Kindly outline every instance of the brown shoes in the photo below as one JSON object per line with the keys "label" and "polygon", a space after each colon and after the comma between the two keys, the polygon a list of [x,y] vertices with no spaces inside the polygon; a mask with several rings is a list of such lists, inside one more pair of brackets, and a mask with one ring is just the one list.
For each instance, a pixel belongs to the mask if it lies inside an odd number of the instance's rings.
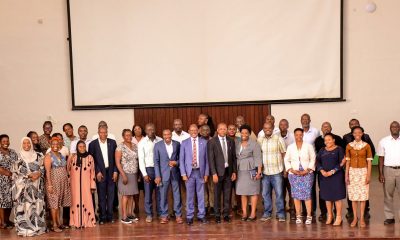
{"label": "brown shoes", "polygon": [[166,218],[161,218],[160,221],[161,224],[165,224],[168,223],[168,218],[164,217]]}
{"label": "brown shoes", "polygon": [[182,217],[178,217],[177,215],[176,220],[177,225],[178,224],[182,224],[183,222],[183,221]]}

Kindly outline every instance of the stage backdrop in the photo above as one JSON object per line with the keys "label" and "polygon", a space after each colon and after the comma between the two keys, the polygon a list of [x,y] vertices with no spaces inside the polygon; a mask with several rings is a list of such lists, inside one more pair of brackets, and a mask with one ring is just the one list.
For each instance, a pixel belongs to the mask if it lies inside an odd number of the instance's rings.
{"label": "stage backdrop", "polygon": [[270,112],[270,105],[244,105],[240,106],[226,106],[196,107],[174,108],[139,108],[134,111],[134,122],[144,127],[145,124],[151,122],[156,125],[156,131],[158,136],[162,136],[162,130],[167,128],[172,129],[174,119],[179,118],[182,120],[185,132],[191,123],[197,123],[197,118],[200,113],[205,113],[211,116],[216,126],[220,122],[224,122],[228,124],[234,124],[236,116],[240,115],[245,116],[245,120],[252,127],[253,131],[257,133],[262,128],[265,118]]}
{"label": "stage backdrop", "polygon": [[71,66],[73,82],[73,109],[88,108],[153,106],[160,104],[237,104],[245,102],[322,100],[327,99],[342,100],[341,81],[341,0],[167,0],[68,0],[69,7]]}

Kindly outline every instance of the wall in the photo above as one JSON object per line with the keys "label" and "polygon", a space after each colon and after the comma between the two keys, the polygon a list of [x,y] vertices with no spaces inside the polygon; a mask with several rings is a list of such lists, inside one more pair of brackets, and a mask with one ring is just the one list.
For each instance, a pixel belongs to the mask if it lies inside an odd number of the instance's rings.
{"label": "wall", "polygon": [[[111,132],[119,137],[121,129],[132,127],[133,117],[133,110],[89,111],[71,111],[71,98],[68,45],[67,38],[67,16],[65,0],[37,0],[31,1],[15,0],[0,0],[0,88],[2,101],[0,123],[0,133],[6,133],[10,135],[13,148],[19,147],[19,140],[30,130],[42,131],[42,123],[51,115],[54,121],[54,132],[62,132],[62,123],[71,122],[77,130],[79,125],[84,124],[89,128],[89,137],[97,132],[97,123],[101,120],[107,121]],[[43,20],[42,24],[38,23],[39,18]]]}
{"label": "wall", "polygon": [[[12,139],[12,147],[17,147],[20,138],[29,130],[41,131],[42,122],[51,114],[55,121],[55,131],[61,131],[62,123],[69,121],[76,126],[83,123],[89,127],[90,136],[95,133],[96,125],[99,120],[107,120],[111,131],[119,137],[121,129],[129,127],[133,124],[133,110],[87,111],[71,111],[71,102],[67,32],[66,0],[0,0],[0,86],[2,105],[1,104],[0,132],[9,134]],[[400,34],[398,30],[400,1],[396,0],[375,0],[377,7],[376,13],[369,14],[364,9],[368,0],[346,0],[344,16],[344,84],[346,103],[291,104],[287,105],[273,105],[271,109],[277,120],[284,117],[290,121],[292,129],[299,125],[301,113],[308,112],[312,117],[312,124],[319,128],[322,121],[328,120],[332,122],[335,133],[342,134],[346,132],[348,119],[355,117],[360,119],[362,124],[371,135],[376,142],[388,132],[389,121],[399,119],[400,107],[399,103],[400,57]],[[43,19],[43,24],[38,23],[38,19]]]}
{"label": "wall", "polygon": [[323,121],[330,121],[333,126],[333,131],[341,135],[349,131],[348,122],[352,117],[360,120],[361,124],[370,135],[376,145],[383,136],[389,135],[389,126],[391,121],[400,119],[400,96],[399,92],[400,82],[400,34],[398,30],[400,19],[398,12],[400,8],[400,0],[375,0],[378,9],[373,13],[366,13],[365,8],[367,0],[345,0],[344,12],[344,96],[347,101],[338,103],[298,104],[290,105],[272,105],[271,111],[277,119],[285,117],[290,121],[292,129],[300,125],[300,115],[305,112],[311,114],[312,125],[319,129]]}

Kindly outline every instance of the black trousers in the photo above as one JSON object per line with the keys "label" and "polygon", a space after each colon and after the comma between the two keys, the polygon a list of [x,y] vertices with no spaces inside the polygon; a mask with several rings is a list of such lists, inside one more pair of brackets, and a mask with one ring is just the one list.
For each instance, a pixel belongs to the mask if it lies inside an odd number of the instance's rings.
{"label": "black trousers", "polygon": [[102,182],[97,182],[98,203],[98,207],[100,211],[100,216],[99,214],[100,221],[111,221],[113,218],[113,206],[114,198],[115,184],[112,179],[112,173],[109,173],[108,168],[106,171],[106,176],[104,176],[104,178]]}
{"label": "black trousers", "polygon": [[222,212],[224,217],[229,215],[231,207],[231,202],[232,184],[231,177],[228,173],[228,168],[226,168],[225,171],[224,176],[218,176],[218,183],[214,183],[214,204],[215,216],[220,216],[221,212],[221,197],[223,200],[223,208]]}

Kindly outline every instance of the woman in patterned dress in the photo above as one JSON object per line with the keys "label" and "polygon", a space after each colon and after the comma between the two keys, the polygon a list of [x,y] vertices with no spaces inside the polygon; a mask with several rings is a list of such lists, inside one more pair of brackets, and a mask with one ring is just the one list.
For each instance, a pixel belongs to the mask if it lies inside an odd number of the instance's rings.
{"label": "woman in patterned dress", "polygon": [[12,189],[14,204],[15,202],[14,211],[14,218],[17,234],[21,236],[34,236],[42,234],[46,231],[44,191],[44,175],[43,154],[35,152],[31,139],[27,137],[24,137],[21,142],[21,147],[18,161],[15,162],[12,167],[13,177],[13,185]]}
{"label": "woman in patterned dress", "polygon": [[18,160],[18,155],[14,150],[9,148],[10,143],[8,135],[2,134],[0,137],[0,228],[12,228],[12,224],[9,221],[12,205],[12,192],[11,194],[12,181],[11,177],[12,175],[11,168],[14,163]]}
{"label": "woman in patterned dress", "polygon": [[352,201],[352,206],[354,217],[350,227],[354,227],[358,224],[357,210],[360,205],[360,227],[365,227],[366,225],[364,218],[364,213],[366,202],[369,198],[369,185],[371,173],[371,162],[373,158],[371,149],[370,145],[362,140],[362,138],[364,131],[362,127],[357,126],[352,129],[352,133],[354,137],[354,141],[349,143],[346,147],[346,182],[348,186],[348,192],[349,200]]}
{"label": "woman in patterned dress", "polygon": [[69,225],[77,228],[86,227],[94,227],[96,223],[92,198],[92,193],[96,192],[95,172],[94,159],[87,151],[86,144],[83,140],[79,140],[76,147],[77,149],[77,153],[72,155],[68,160],[68,170],[70,174],[72,204],[70,210],[70,220]]}
{"label": "woman in patterned dress", "polygon": [[55,232],[61,232],[60,226],[61,226],[59,216],[61,207],[70,207],[71,203],[71,197],[70,186],[67,171],[67,162],[64,156],[59,152],[60,148],[60,143],[61,139],[54,137],[50,140],[51,150],[45,157],[44,162],[46,173],[46,184],[47,196],[48,204],[50,209],[52,221],[53,226],[52,226],[51,230]]}
{"label": "woman in patterned dress", "polygon": [[312,204],[311,195],[314,178],[314,174],[316,157],[315,151],[312,145],[305,142],[303,142],[303,136],[304,130],[299,128],[294,130],[295,141],[296,142],[288,146],[286,154],[284,159],[286,171],[289,173],[289,180],[291,187],[291,193],[293,197],[295,205],[296,213],[296,224],[302,224],[301,207],[301,201],[304,200],[306,205],[307,215],[305,223],[310,225],[312,222]]}
{"label": "woman in patterned dress", "polygon": [[138,186],[138,160],[137,145],[132,142],[132,131],[129,129],[123,129],[122,136],[124,141],[118,145],[116,149],[115,156],[116,165],[120,174],[118,182],[118,188],[119,192],[122,196],[121,209],[122,217],[121,222],[128,224],[140,220],[134,215],[133,208],[133,196],[139,193]]}

